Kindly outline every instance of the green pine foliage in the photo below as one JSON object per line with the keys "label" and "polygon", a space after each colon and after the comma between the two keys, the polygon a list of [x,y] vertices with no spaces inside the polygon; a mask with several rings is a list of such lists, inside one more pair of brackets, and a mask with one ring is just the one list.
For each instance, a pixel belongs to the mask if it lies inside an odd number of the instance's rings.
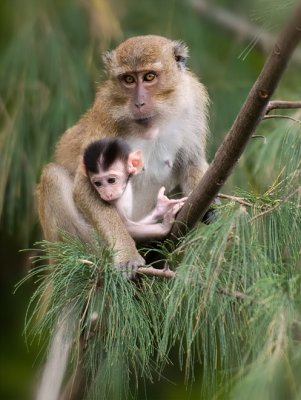
{"label": "green pine foliage", "polygon": [[[203,382],[200,394],[204,398],[265,398],[281,399],[284,392],[289,394],[289,398],[297,399],[301,392],[298,370],[301,364],[300,339],[301,335],[300,304],[300,272],[301,260],[300,247],[301,229],[300,174],[301,160],[300,131],[296,129],[281,140],[279,162],[283,167],[271,187],[261,195],[240,191],[236,194],[243,199],[243,204],[227,200],[220,207],[218,220],[208,226],[200,224],[182,240],[177,248],[170,254],[168,244],[159,251],[168,255],[169,266],[177,272],[174,279],[142,277],[136,283],[124,278],[124,273],[112,266],[112,251],[96,240],[92,245],[85,245],[68,236],[60,243],[39,243],[42,253],[36,260],[46,265],[36,267],[30,274],[38,278],[38,287],[33,297],[28,327],[34,322],[35,332],[41,335],[48,331],[52,332],[67,306],[72,308],[73,317],[77,322],[73,359],[78,354],[80,343],[84,342],[84,366],[90,382],[86,398],[97,399],[102,392],[104,399],[126,399],[131,393],[134,397],[143,380],[155,381],[165,374],[165,367],[169,362],[171,350],[178,352],[179,364],[188,385],[195,380]],[[195,368],[200,362],[202,370]],[[51,264],[44,263],[48,257]]]}

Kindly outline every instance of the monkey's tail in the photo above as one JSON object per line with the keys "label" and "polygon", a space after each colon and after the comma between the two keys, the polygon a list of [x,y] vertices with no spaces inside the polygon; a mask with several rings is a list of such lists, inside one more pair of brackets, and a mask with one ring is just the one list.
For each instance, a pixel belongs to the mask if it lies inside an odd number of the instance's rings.
{"label": "monkey's tail", "polygon": [[64,317],[58,321],[55,329],[55,333],[51,343],[47,361],[43,371],[41,381],[37,391],[36,400],[59,400],[61,387],[65,374],[74,337],[75,329],[75,325],[74,318],[72,318],[72,313],[70,309],[63,313],[62,314]]}

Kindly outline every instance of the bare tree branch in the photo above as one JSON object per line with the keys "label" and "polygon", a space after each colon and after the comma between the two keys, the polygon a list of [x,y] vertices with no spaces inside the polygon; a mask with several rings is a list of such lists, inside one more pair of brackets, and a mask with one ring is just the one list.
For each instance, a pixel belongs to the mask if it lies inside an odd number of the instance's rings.
{"label": "bare tree branch", "polygon": [[254,205],[252,203],[248,202],[243,198],[241,197],[233,196],[221,193],[218,193],[217,197],[230,200],[236,202],[237,202],[248,207],[254,207]]}
{"label": "bare tree branch", "polygon": [[279,100],[275,100],[269,102],[266,109],[266,114],[268,114],[271,110],[278,109],[296,109],[301,108],[301,101],[289,101]]}
{"label": "bare tree branch", "polygon": [[137,271],[137,272],[142,274],[145,275],[159,277],[170,278],[174,278],[175,276],[175,272],[169,269],[156,269],[152,267],[139,267]]}
{"label": "bare tree branch", "polygon": [[217,152],[214,159],[197,187],[189,197],[180,212],[171,232],[171,239],[175,245],[179,238],[195,225],[205,213],[222,186],[225,182],[242,153],[248,141],[259,123],[266,112],[267,105],[277,86],[282,76],[291,57],[301,38],[301,3],[299,2],[298,6],[281,33],[271,53],[267,59],[257,80],[254,84],[248,96],[230,130]]}
{"label": "bare tree branch", "polygon": [[265,115],[262,119],[262,120],[273,119],[288,119],[296,123],[297,123],[301,124],[301,121],[295,118],[285,115],[272,114],[270,115]]}

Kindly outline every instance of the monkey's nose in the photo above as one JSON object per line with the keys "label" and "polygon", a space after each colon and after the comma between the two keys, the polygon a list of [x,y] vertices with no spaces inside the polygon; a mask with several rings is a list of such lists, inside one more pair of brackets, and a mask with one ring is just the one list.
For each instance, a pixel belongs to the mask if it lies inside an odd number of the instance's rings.
{"label": "monkey's nose", "polygon": [[136,102],[135,105],[138,109],[141,109],[144,105],[145,107],[145,102]]}

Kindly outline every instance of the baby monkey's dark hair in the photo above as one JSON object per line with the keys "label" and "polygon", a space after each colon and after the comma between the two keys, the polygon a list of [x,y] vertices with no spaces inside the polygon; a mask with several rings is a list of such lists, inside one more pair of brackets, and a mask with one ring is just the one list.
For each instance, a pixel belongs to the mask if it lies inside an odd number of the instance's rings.
{"label": "baby monkey's dark hair", "polygon": [[102,165],[104,171],[108,170],[113,163],[118,159],[126,163],[132,148],[129,145],[124,139],[118,138],[105,138],[93,142],[88,145],[84,152],[83,162],[85,167],[88,172],[95,173],[99,172],[99,160]]}

